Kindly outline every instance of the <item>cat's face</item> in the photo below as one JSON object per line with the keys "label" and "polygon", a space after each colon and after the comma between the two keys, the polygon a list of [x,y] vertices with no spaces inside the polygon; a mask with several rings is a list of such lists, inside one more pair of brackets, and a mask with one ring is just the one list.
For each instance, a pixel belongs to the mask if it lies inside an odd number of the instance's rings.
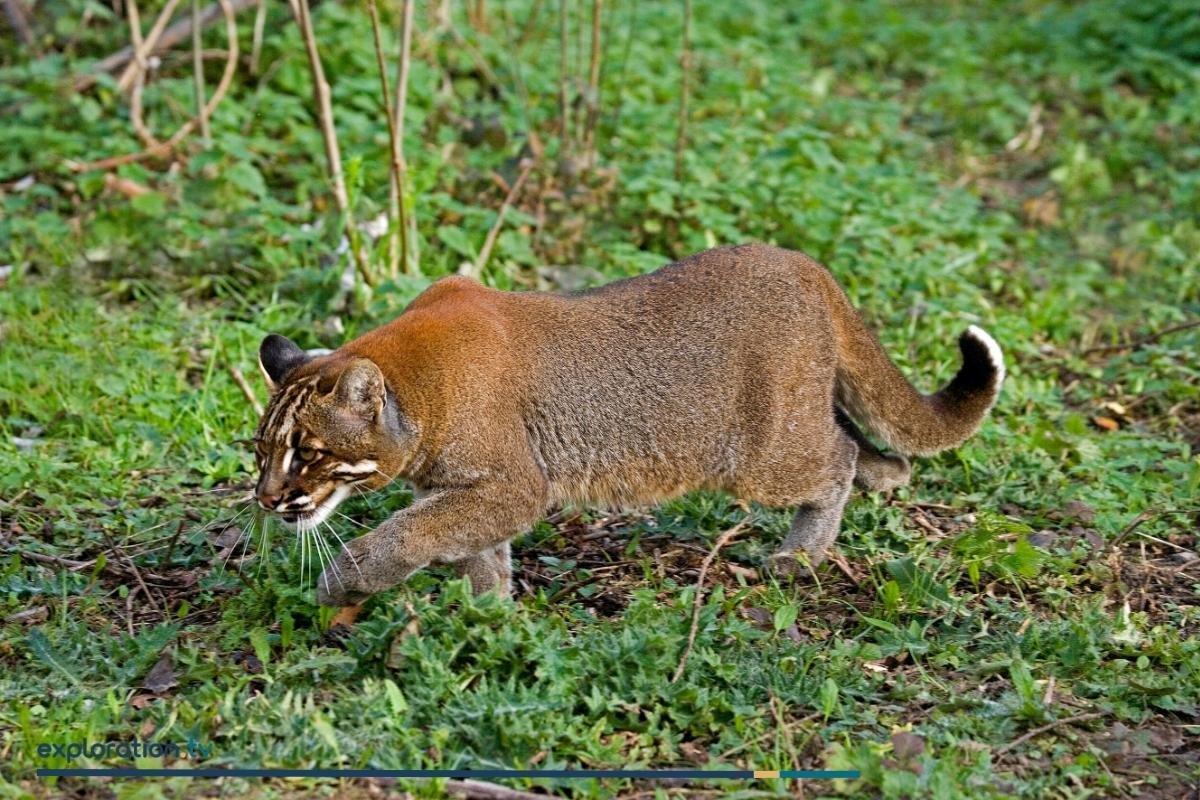
{"label": "cat's face", "polygon": [[315,528],[331,515],[336,507],[356,490],[377,489],[392,480],[387,470],[393,460],[387,456],[395,447],[383,418],[387,397],[383,376],[376,364],[366,359],[312,359],[286,338],[274,335],[266,337],[260,349],[260,366],[273,393],[254,438],[259,478],[255,492],[260,506],[302,531]]}

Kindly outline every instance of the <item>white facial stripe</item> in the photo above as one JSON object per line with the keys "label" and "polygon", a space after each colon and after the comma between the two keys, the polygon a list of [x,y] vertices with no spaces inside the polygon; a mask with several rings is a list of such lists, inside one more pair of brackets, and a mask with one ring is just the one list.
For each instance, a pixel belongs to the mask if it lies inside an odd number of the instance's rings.
{"label": "white facial stripe", "polygon": [[297,521],[296,528],[302,532],[314,529],[328,518],[333,511],[350,493],[350,486],[339,486],[311,513]]}
{"label": "white facial stripe", "polygon": [[307,495],[302,495],[292,500],[284,503],[283,503],[276,507],[276,511],[284,511],[293,508],[303,508],[312,504],[312,499]]}
{"label": "white facial stripe", "polygon": [[285,452],[283,458],[281,471],[286,475],[288,472],[294,456],[294,448],[288,448]]}
{"label": "white facial stripe", "polygon": [[346,464],[334,470],[334,474],[339,476],[348,475],[359,475],[373,472],[377,470],[377,462],[373,460],[364,460],[351,464]]}

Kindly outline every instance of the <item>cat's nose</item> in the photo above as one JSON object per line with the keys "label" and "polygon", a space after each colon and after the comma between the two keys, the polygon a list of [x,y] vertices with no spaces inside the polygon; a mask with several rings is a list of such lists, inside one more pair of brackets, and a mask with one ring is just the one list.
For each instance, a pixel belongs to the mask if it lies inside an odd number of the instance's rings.
{"label": "cat's nose", "polygon": [[260,494],[258,497],[259,502],[262,507],[267,510],[272,510],[280,502],[280,496],[272,494]]}

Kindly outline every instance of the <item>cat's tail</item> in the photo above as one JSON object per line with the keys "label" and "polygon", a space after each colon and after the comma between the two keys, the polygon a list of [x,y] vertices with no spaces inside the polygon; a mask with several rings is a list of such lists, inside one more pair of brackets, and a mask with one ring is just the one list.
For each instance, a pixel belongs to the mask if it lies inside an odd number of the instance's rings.
{"label": "cat's tail", "polygon": [[905,455],[930,455],[959,445],[978,429],[997,399],[1005,376],[1003,354],[998,344],[987,332],[973,325],[960,335],[958,342],[963,363],[951,382],[932,395],[923,395],[914,388],[890,359],[875,336],[830,275],[828,296],[837,340],[836,402],[851,417],[884,440],[888,446]]}

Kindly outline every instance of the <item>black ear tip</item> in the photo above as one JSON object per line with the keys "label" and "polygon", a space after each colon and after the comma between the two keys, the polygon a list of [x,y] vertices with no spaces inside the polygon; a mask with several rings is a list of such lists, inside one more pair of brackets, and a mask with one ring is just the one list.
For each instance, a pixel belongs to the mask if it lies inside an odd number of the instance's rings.
{"label": "black ear tip", "polygon": [[259,355],[261,364],[269,379],[275,383],[280,383],[290,370],[307,360],[306,355],[302,349],[289,339],[281,335],[272,333],[266,336],[260,345]]}
{"label": "black ear tip", "polygon": [[264,337],[260,346],[260,355],[280,356],[292,353],[293,351],[302,352],[296,344],[286,337],[276,333],[272,333]]}

